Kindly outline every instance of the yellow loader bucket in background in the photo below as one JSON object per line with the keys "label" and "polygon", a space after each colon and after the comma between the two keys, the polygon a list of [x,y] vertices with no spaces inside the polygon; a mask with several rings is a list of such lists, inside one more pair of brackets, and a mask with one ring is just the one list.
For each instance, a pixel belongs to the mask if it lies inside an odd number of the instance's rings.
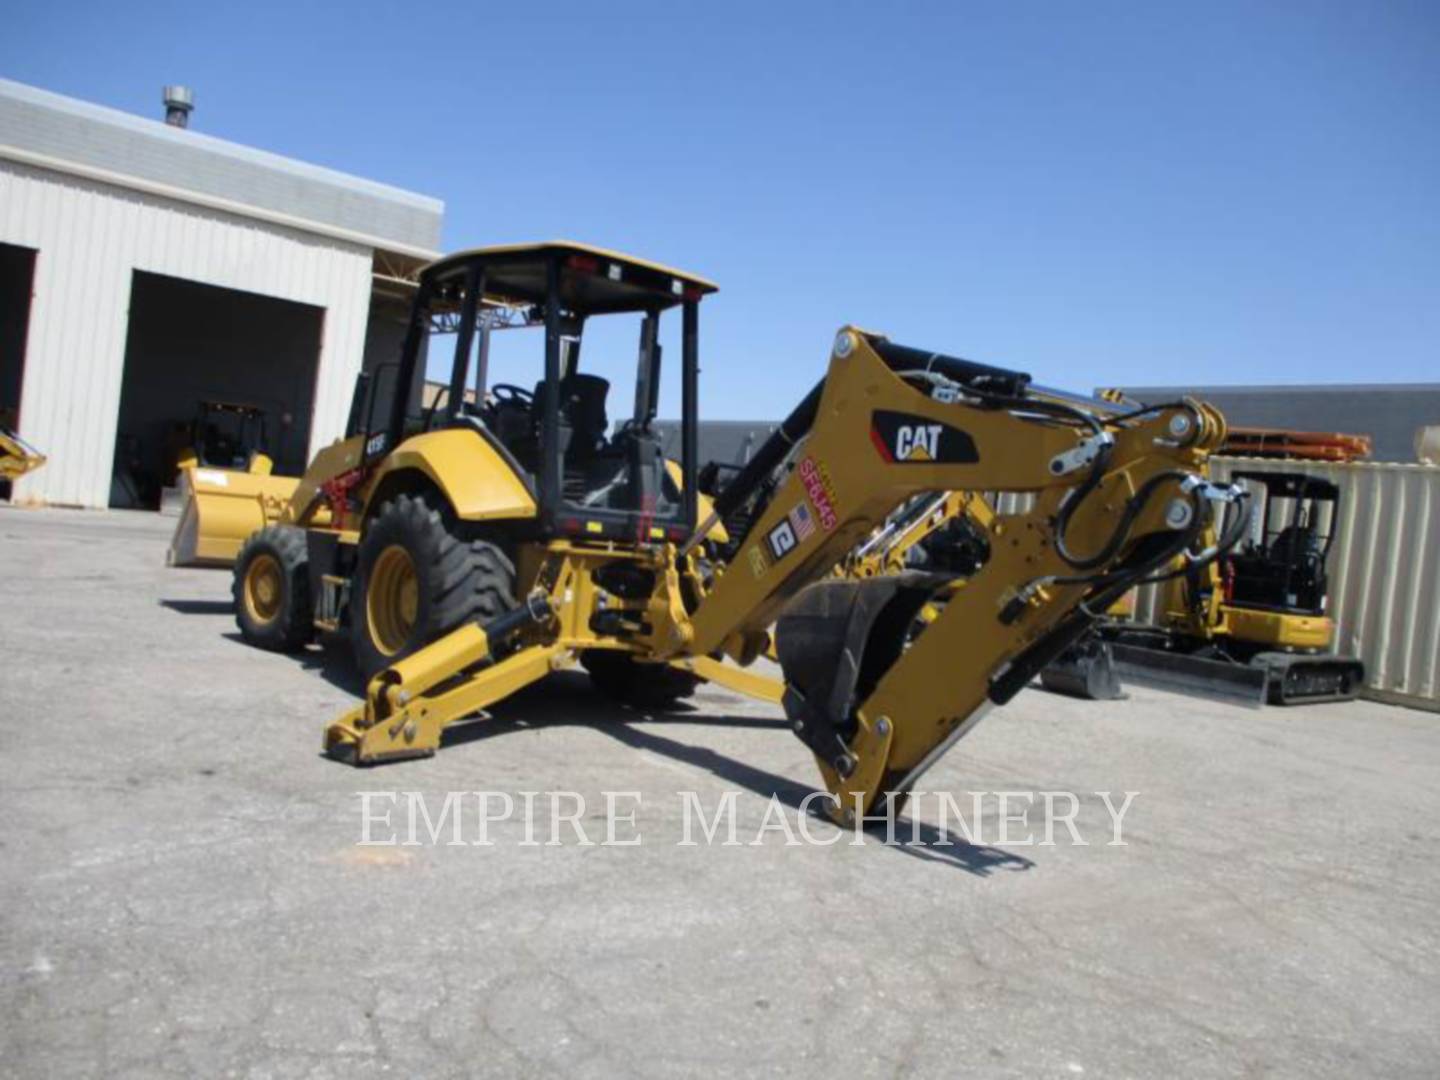
{"label": "yellow loader bucket in background", "polygon": [[203,467],[185,467],[180,470],[179,484],[183,503],[180,517],[166,556],[167,564],[173,566],[231,566],[246,538],[268,523],[278,520],[299,482],[299,478]]}
{"label": "yellow loader bucket in background", "polygon": [[0,426],[0,479],[13,481],[44,465],[47,459],[15,433]]}

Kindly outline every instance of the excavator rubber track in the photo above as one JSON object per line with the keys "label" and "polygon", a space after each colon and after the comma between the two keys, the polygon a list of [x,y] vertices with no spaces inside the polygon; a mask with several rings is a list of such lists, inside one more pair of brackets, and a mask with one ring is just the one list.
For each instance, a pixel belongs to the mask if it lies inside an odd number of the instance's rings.
{"label": "excavator rubber track", "polygon": [[1250,665],[1266,671],[1268,702],[1275,705],[1291,705],[1354,700],[1364,682],[1364,666],[1360,660],[1348,656],[1271,653],[1256,654]]}

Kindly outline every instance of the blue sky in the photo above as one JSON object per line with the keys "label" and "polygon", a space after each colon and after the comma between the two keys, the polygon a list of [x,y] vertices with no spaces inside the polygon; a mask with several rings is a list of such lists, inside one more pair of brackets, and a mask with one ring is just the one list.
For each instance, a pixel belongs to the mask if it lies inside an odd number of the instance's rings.
{"label": "blue sky", "polygon": [[196,89],[198,130],[444,198],[447,247],[565,236],[631,251],[714,277],[723,290],[702,310],[705,416],[776,417],[821,374],[832,332],[845,321],[885,332],[898,341],[1028,370],[1049,385],[1431,381],[1440,378],[1440,4],[1428,2],[945,4],[455,4],[73,4],[12,4],[0,40],[0,73],[34,85],[156,117],[160,84],[185,81]]}

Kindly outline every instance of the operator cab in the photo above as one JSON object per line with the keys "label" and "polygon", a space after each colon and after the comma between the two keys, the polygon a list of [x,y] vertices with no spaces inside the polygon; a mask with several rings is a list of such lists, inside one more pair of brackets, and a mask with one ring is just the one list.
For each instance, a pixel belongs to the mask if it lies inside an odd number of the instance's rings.
{"label": "operator cab", "polygon": [[[392,386],[416,387],[437,333],[455,336],[449,382],[418,416],[407,405],[411,395],[390,393],[389,417],[352,417],[352,428],[367,432],[366,459],[377,459],[415,431],[462,427],[474,430],[504,456],[536,497],[542,533],[597,538],[683,541],[695,524],[699,301],[717,286],[692,274],[587,245],[557,242],[471,250],[450,256],[423,269],[405,345]],[[638,324],[633,402],[622,422],[612,430],[611,413],[626,406],[611,399],[611,382],[581,362],[587,327],[596,320],[627,317]],[[663,356],[659,336],[662,315],[677,307],[682,324],[682,435],[677,478],[667,466],[655,428]],[[530,330],[541,348],[534,386],[490,381],[490,346],[493,333]],[[373,415],[377,396],[372,386],[364,407]]]}
{"label": "operator cab", "polygon": [[1238,472],[1230,479],[1245,484],[1261,502],[1255,517],[1255,531],[1223,563],[1229,602],[1247,607],[1301,615],[1324,615],[1328,591],[1327,560],[1334,537],[1339,486],[1327,480],[1306,474]]}
{"label": "operator cab", "polygon": [[200,401],[188,435],[191,450],[200,465],[229,469],[248,470],[255,455],[266,452],[268,441],[265,411],[255,406],[217,401]]}

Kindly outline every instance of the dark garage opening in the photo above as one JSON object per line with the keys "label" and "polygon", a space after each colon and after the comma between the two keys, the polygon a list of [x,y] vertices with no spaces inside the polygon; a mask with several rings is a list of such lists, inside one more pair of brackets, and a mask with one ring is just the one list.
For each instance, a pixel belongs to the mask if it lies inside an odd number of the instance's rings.
{"label": "dark garage opening", "polygon": [[257,407],[264,413],[264,450],[274,461],[274,472],[299,476],[306,464],[324,313],[323,308],[137,271],[133,280],[110,506],[158,509],[163,489],[175,483],[177,457],[192,441],[191,428],[203,402]]}
{"label": "dark garage opening", "polygon": [[[0,243],[0,426],[18,432],[21,394],[24,377],[25,359],[36,253],[34,249]],[[0,479],[0,499],[9,499],[10,483]]]}

